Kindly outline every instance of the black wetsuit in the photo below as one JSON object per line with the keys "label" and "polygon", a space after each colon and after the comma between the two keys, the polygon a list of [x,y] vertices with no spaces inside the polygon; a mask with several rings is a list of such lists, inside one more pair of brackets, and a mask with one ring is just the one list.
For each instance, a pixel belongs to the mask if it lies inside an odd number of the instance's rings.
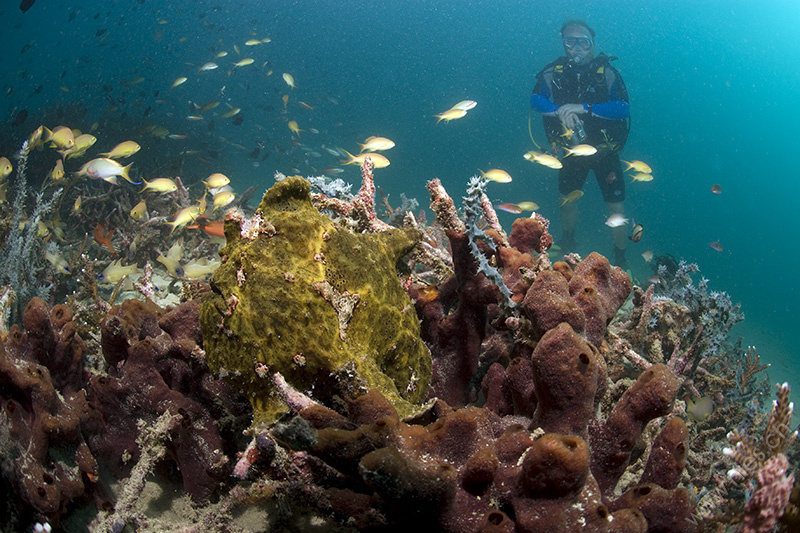
{"label": "black wetsuit", "polygon": [[627,139],[629,120],[629,111],[627,90],[619,72],[609,64],[612,59],[601,53],[585,66],[576,66],[565,56],[546,66],[537,76],[537,82],[531,97],[531,108],[543,114],[544,128],[550,142],[557,151],[570,147],[573,142],[563,135],[564,129],[558,117],[552,115],[562,104],[582,104],[590,112],[579,116],[584,125],[586,137],[583,143],[596,147],[598,151],[594,156],[570,156],[562,159],[562,168],[559,173],[559,193],[565,196],[575,190],[582,190],[589,171],[593,170],[605,202],[622,202],[625,198],[625,187],[619,154]]}

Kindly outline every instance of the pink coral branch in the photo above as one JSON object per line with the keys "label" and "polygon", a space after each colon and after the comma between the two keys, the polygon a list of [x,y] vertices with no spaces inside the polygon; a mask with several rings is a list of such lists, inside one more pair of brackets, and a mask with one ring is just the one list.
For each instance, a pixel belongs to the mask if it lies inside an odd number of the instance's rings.
{"label": "pink coral branch", "polygon": [[318,404],[308,396],[298,391],[286,382],[285,378],[279,373],[275,373],[273,376],[273,383],[277,391],[292,410],[298,412],[304,409]]}
{"label": "pink coral branch", "polygon": [[373,174],[374,164],[370,157],[366,157],[361,167],[362,175],[362,185],[358,192],[351,200],[347,201],[335,198],[329,198],[322,194],[311,195],[316,207],[321,210],[327,209],[344,216],[350,217],[356,221],[360,231],[374,233],[388,230],[394,228],[377,217],[374,200],[376,191]]}
{"label": "pink coral branch", "polygon": [[441,183],[439,179],[435,179],[428,182],[426,186],[430,194],[431,200],[430,208],[434,211],[437,220],[445,230],[452,231],[458,233],[464,233],[466,229],[463,223],[459,218],[453,201]]}
{"label": "pink coral branch", "polygon": [[642,370],[646,370],[653,366],[653,363],[648,361],[631,348],[630,344],[624,339],[611,332],[608,333],[611,347],[613,351],[620,354],[626,358],[637,367]]}
{"label": "pink coral branch", "polygon": [[745,506],[745,518],[742,533],[767,533],[776,525],[783,514],[790,498],[794,481],[793,475],[786,475],[789,467],[789,463],[785,455],[779,454],[768,460],[764,466],[758,471],[758,488],[747,502]]}
{"label": "pink coral branch", "polygon": [[509,247],[508,238],[500,223],[495,210],[490,200],[484,192],[481,196],[481,207],[484,217],[490,228],[498,234],[501,241],[499,244],[504,247]]}

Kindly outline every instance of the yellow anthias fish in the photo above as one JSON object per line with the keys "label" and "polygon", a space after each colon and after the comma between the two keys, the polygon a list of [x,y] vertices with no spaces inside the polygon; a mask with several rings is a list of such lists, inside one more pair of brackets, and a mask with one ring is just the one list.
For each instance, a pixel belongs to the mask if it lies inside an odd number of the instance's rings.
{"label": "yellow anthias fish", "polygon": [[213,206],[212,212],[221,207],[224,207],[232,203],[235,198],[235,194],[231,191],[227,190],[223,190],[213,196]]}
{"label": "yellow anthias fish", "polygon": [[139,221],[143,220],[147,218],[147,210],[146,201],[143,199],[133,207],[129,213],[131,217],[135,220]]}
{"label": "yellow anthias fish", "polygon": [[563,206],[567,204],[575,201],[581,198],[584,194],[582,190],[573,190],[565,196],[562,199],[560,206]]}
{"label": "yellow anthias fish", "polygon": [[37,129],[32,132],[28,138],[28,142],[29,150],[32,150],[37,147],[42,140],[43,135],[45,135],[45,127],[41,125]]}
{"label": "yellow anthias fish", "polygon": [[433,115],[438,118],[437,124],[443,120],[446,122],[453,120],[459,119],[467,115],[467,110],[454,108],[446,111],[439,115]]}
{"label": "yellow anthias fish", "polygon": [[198,202],[198,210],[200,215],[204,214],[206,212],[207,208],[207,197],[208,191],[206,191],[203,195]]}
{"label": "yellow anthias fish", "polygon": [[395,146],[395,143],[388,138],[372,136],[367,138],[363,144],[358,143],[361,147],[360,153],[363,153],[365,151],[372,151],[377,150],[379,151],[391,149]]}
{"label": "yellow anthias fish", "polygon": [[233,108],[219,116],[224,119],[230,118],[238,114],[241,110],[241,108]]}
{"label": "yellow anthias fish", "polygon": [[652,174],[643,172],[639,172],[631,176],[632,178],[632,182],[637,182],[635,181],[644,182],[648,182],[653,180],[654,178]]}
{"label": "yellow anthias fish", "polygon": [[204,64],[197,70],[202,71],[206,71],[213,70],[218,68],[217,64],[213,62],[208,62]]}
{"label": "yellow anthias fish", "polygon": [[84,171],[86,175],[93,179],[102,179],[110,182],[116,184],[115,177],[120,176],[129,182],[137,185],[141,182],[134,182],[129,176],[129,170],[133,163],[125,166],[110,158],[97,158],[88,162],[79,172]]}
{"label": "yellow anthias fish", "polygon": [[363,165],[365,158],[369,157],[376,168],[384,168],[390,165],[390,161],[384,156],[378,153],[372,152],[363,153],[356,155],[351,154],[345,150],[341,150],[347,155],[349,159],[340,161],[346,165],[356,163],[360,165]]}
{"label": "yellow anthias fish", "polygon": [[574,131],[562,123],[562,127],[564,131],[565,132],[560,135],[561,137],[565,137],[568,139],[566,140],[571,140],[574,134]]}
{"label": "yellow anthias fish", "polygon": [[563,166],[560,160],[553,156],[539,152],[533,151],[529,151],[523,156],[526,160],[535,162],[552,169],[559,169]]}
{"label": "yellow anthias fish", "polygon": [[202,113],[206,111],[214,109],[220,105],[220,102],[217,100],[214,100],[207,102],[198,108],[198,112]]}
{"label": "yellow anthias fish", "polygon": [[283,95],[282,99],[284,107],[284,112],[287,108],[287,107],[289,99],[289,95],[287,94],[285,95]]}
{"label": "yellow anthias fish", "polygon": [[500,169],[491,169],[485,172],[479,169],[483,177],[489,180],[499,183],[509,183],[512,181],[512,177],[505,171]]}
{"label": "yellow anthias fish", "polygon": [[74,202],[71,212],[72,215],[77,215],[81,213],[82,196],[78,196]]}
{"label": "yellow anthias fish", "polygon": [[109,152],[97,154],[112,159],[126,158],[138,152],[141,148],[139,144],[133,141],[126,141],[117,145]]}
{"label": "yellow anthias fish", "polygon": [[254,63],[254,59],[250,58],[244,58],[239,61],[235,63],[234,62],[234,67],[241,67],[249,65],[253,63]]}
{"label": "yellow anthias fish", "polygon": [[172,179],[168,178],[159,178],[149,182],[143,179],[142,180],[145,185],[141,192],[148,190],[161,193],[167,193],[176,191],[178,187]]}
{"label": "yellow anthias fish", "polygon": [[470,110],[477,106],[477,102],[470,100],[463,100],[452,107],[451,109],[460,109],[466,111]]}
{"label": "yellow anthias fish", "polygon": [[521,210],[526,211],[534,211],[539,210],[540,206],[534,202],[530,201],[522,201],[524,202],[519,202],[517,205],[519,206]]}
{"label": "yellow anthias fish", "polygon": [[244,44],[247,46],[254,46],[262,44],[262,41],[259,39],[248,39]]}
{"label": "yellow anthias fish", "polygon": [[187,77],[182,76],[175,79],[171,85],[171,89],[173,89],[181,85],[187,81]]}
{"label": "yellow anthias fish", "polygon": [[200,213],[199,206],[193,205],[180,210],[176,213],[175,218],[172,222],[168,223],[172,228],[171,233],[193,221]]}
{"label": "yellow anthias fish", "polygon": [[67,159],[84,156],[86,151],[96,143],[97,139],[93,135],[86,133],[75,137],[75,145],[72,149],[62,152],[62,155]]}
{"label": "yellow anthias fish", "polygon": [[184,265],[184,277],[189,278],[201,278],[213,273],[220,265],[220,261],[210,261],[206,258],[200,258],[202,259],[195,260]]}
{"label": "yellow anthias fish", "polygon": [[295,89],[295,81],[292,75],[288,73],[283,73],[282,76],[285,82],[291,89]]}
{"label": "yellow anthias fish", "polygon": [[651,167],[647,164],[643,162],[638,160],[626,161],[623,160],[621,161],[627,165],[626,171],[633,169],[638,172],[650,174],[652,171]]}
{"label": "yellow anthias fish", "polygon": [[207,189],[214,189],[222,187],[230,183],[230,179],[223,174],[219,173],[213,173],[203,182],[206,186]]}
{"label": "yellow anthias fish", "polygon": [[567,155],[584,156],[589,156],[593,155],[597,153],[597,149],[591,145],[585,144],[574,145],[572,148],[566,148]]}
{"label": "yellow anthias fish", "polygon": [[2,156],[0,159],[0,180],[2,180],[9,176],[13,172],[13,167],[11,163],[6,156]]}
{"label": "yellow anthias fish", "polygon": [[63,161],[62,159],[58,159],[53,169],[50,171],[49,176],[54,183],[58,183],[64,177],[65,171],[64,173]]}
{"label": "yellow anthias fish", "polygon": [[228,52],[226,51],[220,51],[215,55],[215,59],[218,59],[224,57],[228,55]]}
{"label": "yellow anthias fish", "polygon": [[106,267],[99,276],[99,281],[107,283],[116,283],[121,280],[125,276],[138,273],[138,269],[136,264],[126,266],[122,266],[121,259],[117,259]]}
{"label": "yellow anthias fish", "polygon": [[297,122],[293,120],[290,120],[287,125],[289,129],[299,137],[301,131],[305,131],[300,129]]}
{"label": "yellow anthias fish", "polygon": [[60,126],[52,130],[44,129],[46,143],[47,142],[51,142],[54,147],[60,150],[68,150],[74,147],[75,143],[74,135],[71,129],[65,126]]}

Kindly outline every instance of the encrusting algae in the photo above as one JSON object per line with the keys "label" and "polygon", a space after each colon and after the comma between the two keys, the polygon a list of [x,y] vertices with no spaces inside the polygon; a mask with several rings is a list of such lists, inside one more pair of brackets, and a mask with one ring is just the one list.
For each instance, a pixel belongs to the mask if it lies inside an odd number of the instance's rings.
{"label": "encrusting algae", "polygon": [[244,222],[240,217],[228,216],[225,228],[227,244],[220,252],[223,262],[212,278],[213,291],[204,297],[200,317],[208,366],[247,393],[255,411],[253,425],[273,422],[288,408],[271,383],[273,374],[280,373],[291,386],[330,406],[341,395],[358,395],[358,389],[375,388],[388,398],[401,416],[413,413],[426,398],[431,375],[431,354],[420,337],[419,322],[412,303],[402,287],[395,267],[399,259],[411,250],[422,236],[417,229],[395,229],[371,234],[358,234],[337,226],[311,204],[309,182],[299,177],[288,177],[267,190],[253,219]]}

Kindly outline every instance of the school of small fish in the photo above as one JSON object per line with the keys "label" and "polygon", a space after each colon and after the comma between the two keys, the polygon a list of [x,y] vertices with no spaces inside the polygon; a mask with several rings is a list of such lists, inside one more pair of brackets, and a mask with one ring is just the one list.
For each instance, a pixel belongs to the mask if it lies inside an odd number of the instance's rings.
{"label": "school of small fish", "polygon": [[[114,94],[115,86],[108,82],[97,89],[108,93],[104,120],[136,109],[146,121],[139,130],[137,140],[108,139],[97,121],[86,132],[66,126],[40,127],[28,138],[31,148],[47,147],[59,156],[47,166],[46,183],[67,187],[79,183],[113,190],[123,186],[139,197],[124,206],[122,212],[140,225],[155,224],[169,227],[169,235],[196,229],[215,239],[223,235],[222,213],[238,199],[226,174],[210,171],[224,146],[247,153],[254,167],[272,155],[292,154],[287,173],[300,174],[301,162],[317,174],[333,178],[370,158],[376,169],[388,168],[390,161],[384,153],[396,147],[391,131],[366,131],[342,144],[351,150],[312,141],[342,124],[325,124],[320,117],[326,108],[339,105],[337,98],[314,89],[309,72],[304,72],[301,64],[287,64],[270,55],[272,39],[253,29],[249,34],[205,43],[207,49],[179,67],[165,69],[164,79],[156,81],[139,69],[132,69],[117,85],[139,92],[139,97]],[[205,180],[196,175],[180,177],[166,170],[144,175],[134,161],[146,151],[153,139],[179,147],[179,155],[209,166]],[[255,114],[276,112],[282,134],[271,140],[236,141],[214,132],[224,120],[224,127],[239,126]],[[164,254],[159,251],[156,259],[173,278],[206,276],[218,262],[199,260],[182,264],[182,236]],[[526,160],[556,171],[563,168],[565,159],[590,158],[598,153],[598,148],[589,144],[577,144],[559,151],[539,148],[524,153]],[[141,271],[138,266],[117,258],[103,270],[100,279],[105,283],[115,283]],[[652,166],[640,160],[622,161],[632,184],[654,182]],[[431,116],[446,124],[463,118],[478,105],[476,100],[462,100],[443,112]],[[516,215],[541,209],[537,203],[527,200],[495,203],[496,210]],[[102,224],[94,228],[95,242],[115,254],[114,240],[120,241],[113,228]],[[0,203],[7,202],[8,177],[15,171],[9,157],[0,157]],[[512,175],[499,167],[479,171],[484,178],[498,184],[512,183]],[[257,76],[264,85],[265,102],[254,109],[247,92],[256,85],[249,76]],[[79,216],[92,209],[91,195],[85,194],[70,200],[72,215]],[[169,219],[151,215],[153,208],[171,197],[175,207]],[[45,258],[62,274],[70,272],[68,260],[52,253]],[[40,222],[43,234],[56,236],[64,223],[57,220]],[[615,229],[630,223],[622,213],[611,213],[604,224]],[[579,201],[584,193],[580,189],[560,196],[560,207]],[[178,117],[184,126],[169,129],[156,121],[158,116]],[[638,244],[644,237],[644,226],[633,221],[629,240]],[[58,88],[63,93],[78,92],[77,84],[66,78]],[[22,108],[14,113],[14,125],[27,121],[29,112]],[[94,36],[101,42],[109,38],[110,29],[100,28]],[[708,245],[720,253],[725,249],[717,240]],[[653,261],[653,250],[641,253],[645,262]],[[562,136],[571,141],[574,132],[565,126]],[[721,195],[721,186],[715,183],[710,189],[714,195]],[[157,25],[170,27],[168,18],[157,18]],[[184,34],[177,42],[191,42],[190,36]],[[208,94],[209,80],[217,88]],[[339,162],[325,164],[330,156]],[[94,154],[95,145],[105,150]],[[430,118],[433,109],[423,111]]]}

